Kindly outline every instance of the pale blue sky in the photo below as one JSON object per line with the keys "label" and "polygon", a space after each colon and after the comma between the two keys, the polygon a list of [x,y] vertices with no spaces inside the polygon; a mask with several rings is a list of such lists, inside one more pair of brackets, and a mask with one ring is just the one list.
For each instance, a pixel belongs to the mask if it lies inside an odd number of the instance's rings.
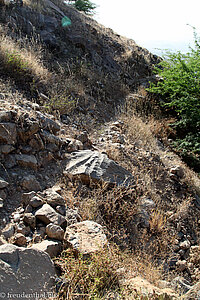
{"label": "pale blue sky", "polygon": [[200,30],[200,0],[136,0],[138,1],[130,0],[125,0],[121,1],[113,0],[90,0],[97,5],[96,14],[94,17],[98,22],[112,29],[117,33],[133,39],[139,45],[146,48],[154,53],[160,53],[155,48],[167,49],[186,51],[189,44],[192,46],[193,38],[193,30],[187,24],[196,27],[198,34]]}

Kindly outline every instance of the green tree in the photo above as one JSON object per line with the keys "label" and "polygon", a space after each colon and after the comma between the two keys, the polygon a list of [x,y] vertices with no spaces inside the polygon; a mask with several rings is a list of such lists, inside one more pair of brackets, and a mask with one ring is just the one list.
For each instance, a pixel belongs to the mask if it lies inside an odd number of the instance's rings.
{"label": "green tree", "polygon": [[78,10],[81,11],[85,12],[87,14],[93,14],[94,12],[95,7],[96,9],[96,5],[90,1],[88,0],[69,0],[68,2]]}
{"label": "green tree", "polygon": [[194,32],[194,48],[189,47],[189,52],[185,54],[178,52],[173,52],[167,51],[165,54],[164,59],[159,65],[155,67],[155,72],[162,78],[157,84],[151,83],[148,91],[161,95],[162,100],[162,106],[171,111],[175,112],[177,120],[173,125],[177,131],[177,137],[173,145],[179,150],[182,156],[188,159],[192,158],[200,167],[200,87],[200,44],[196,32]]}

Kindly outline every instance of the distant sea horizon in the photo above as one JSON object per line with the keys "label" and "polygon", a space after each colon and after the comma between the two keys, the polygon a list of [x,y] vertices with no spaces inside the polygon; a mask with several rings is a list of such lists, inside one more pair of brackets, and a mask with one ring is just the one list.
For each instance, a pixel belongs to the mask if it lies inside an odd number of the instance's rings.
{"label": "distant sea horizon", "polygon": [[149,41],[141,43],[140,43],[137,41],[135,41],[138,45],[144,48],[145,48],[152,53],[159,56],[163,56],[167,50],[174,52],[180,51],[182,53],[186,53],[188,52],[190,47],[194,48],[194,43],[188,43],[188,45],[185,41],[181,42],[161,41]]}

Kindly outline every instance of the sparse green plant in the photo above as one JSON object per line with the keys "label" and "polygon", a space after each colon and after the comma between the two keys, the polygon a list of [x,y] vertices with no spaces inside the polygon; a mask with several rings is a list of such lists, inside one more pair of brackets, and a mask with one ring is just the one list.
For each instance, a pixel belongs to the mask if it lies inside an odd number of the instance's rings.
{"label": "sparse green plant", "polygon": [[18,73],[26,72],[28,69],[28,62],[24,61],[19,52],[18,51],[14,51],[12,52],[6,51],[5,56],[5,63],[14,71]]}
{"label": "sparse green plant", "polygon": [[76,107],[76,103],[75,99],[74,99],[69,95],[70,96],[60,95],[55,95],[50,98],[49,101],[45,101],[44,106],[46,111],[50,113],[51,112],[55,111],[59,111],[59,114],[69,113]]}

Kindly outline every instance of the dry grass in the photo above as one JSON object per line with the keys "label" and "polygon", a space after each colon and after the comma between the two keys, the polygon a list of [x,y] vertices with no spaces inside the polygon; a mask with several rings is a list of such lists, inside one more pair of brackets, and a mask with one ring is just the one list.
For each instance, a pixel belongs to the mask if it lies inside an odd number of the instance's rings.
{"label": "dry grass", "polygon": [[5,101],[5,104],[1,103],[1,105],[2,109],[5,105],[5,109],[8,109],[9,103],[15,104],[15,103],[19,102],[23,103],[26,99],[23,94],[18,91],[17,90],[13,81],[11,80],[0,79],[0,85],[1,95],[1,99]]}
{"label": "dry grass", "polygon": [[107,293],[112,291],[116,292],[120,292],[120,288],[119,277],[117,271],[117,269],[120,263],[119,260],[119,254],[117,249],[110,246],[108,246],[101,251],[97,253],[93,253],[86,257],[80,254],[75,253],[69,249],[63,252],[61,256],[55,260],[56,265],[61,269],[63,282],[62,283],[59,290],[59,299],[66,299],[70,300],[75,299],[106,299]]}
{"label": "dry grass", "polygon": [[[148,119],[146,116],[145,120],[136,112],[135,108],[132,104],[132,100],[128,99],[123,113],[121,117],[124,122],[125,126],[124,131],[128,140],[129,144],[134,145],[139,148],[143,151],[149,151],[155,154],[159,155],[163,163],[166,167],[170,169],[171,167],[178,166],[182,167],[184,171],[184,177],[183,181],[195,192],[200,196],[200,179],[197,173],[193,172],[181,159],[178,155],[176,155],[170,147],[168,140],[168,138],[173,136],[176,134],[170,125],[174,122],[174,119],[168,119],[164,118],[160,119],[155,119],[152,114]],[[143,88],[139,91],[143,96],[145,100],[143,101],[148,101],[148,97],[145,92]],[[158,143],[159,139],[163,145],[163,150]]]}
{"label": "dry grass", "polygon": [[23,3],[24,5],[29,7],[41,13],[45,13],[45,11],[47,12],[48,5],[47,4],[45,0],[24,0]]}
{"label": "dry grass", "polygon": [[120,149],[115,147],[112,143],[107,143],[107,145],[105,147],[105,151],[109,158],[117,162],[120,162],[122,159],[122,157]]}
{"label": "dry grass", "polygon": [[93,220],[105,226],[109,240],[119,245],[122,250],[131,249],[140,254],[140,258],[146,260],[147,255],[149,258],[148,264],[153,263],[154,258],[159,257],[166,257],[169,253],[171,244],[173,244],[173,238],[167,230],[167,222],[166,218],[161,210],[156,210],[152,215],[150,221],[149,229],[140,228],[140,211],[138,202],[143,193],[141,185],[127,188],[120,188],[116,187],[111,189],[106,186],[104,187],[87,187],[74,183],[72,196],[70,196],[71,200],[71,208],[78,207],[82,220]]}
{"label": "dry grass", "polygon": [[140,250],[141,251],[136,251],[133,253],[125,252],[122,254],[123,260],[123,265],[125,268],[125,277],[127,280],[138,276],[141,276],[147,280],[152,284],[157,284],[159,280],[163,279],[163,272],[162,265],[159,266],[156,262],[154,262],[151,255],[146,253],[145,254]]}
{"label": "dry grass", "polygon": [[161,211],[157,210],[156,210],[152,213],[149,224],[150,230],[153,233],[158,233],[158,234],[162,232],[166,229],[166,217]]}
{"label": "dry grass", "polygon": [[[53,67],[47,63],[50,56],[48,52],[43,48],[41,43],[37,39],[33,38],[30,40],[23,38],[18,41],[11,38],[4,31],[2,27],[0,29],[1,33],[0,42],[0,59],[1,65],[0,70],[4,77],[10,78],[15,81],[18,86],[20,86],[20,90],[28,90],[32,97],[36,97],[36,100],[40,102],[40,104],[44,105],[45,110],[50,113],[57,111],[62,114],[67,112],[70,113],[75,107],[80,96],[83,96],[83,88],[79,82],[75,83],[75,76],[67,76],[66,72],[63,72],[61,66],[58,70],[52,71],[48,70]],[[45,99],[40,97],[41,92],[48,95]],[[44,55],[46,58],[46,67],[43,62]]]}
{"label": "dry grass", "polygon": [[[162,267],[155,264],[152,260],[151,254],[145,255],[140,252],[131,253],[130,251],[122,251],[112,243],[108,244],[102,251],[85,256],[77,253],[70,249],[63,251],[62,255],[55,259],[55,264],[62,274],[59,287],[59,299],[109,299],[143,299],[140,293],[135,293],[135,290],[130,288],[127,282],[132,278],[143,275],[150,283],[154,284],[163,278]],[[156,297],[144,298],[145,299],[162,299]]]}
{"label": "dry grass", "polygon": [[157,141],[154,135],[152,130],[153,124],[153,118],[149,123],[148,120],[145,123],[143,119],[136,114],[135,110],[131,103],[130,99],[129,99],[125,107],[125,113],[122,113],[121,118],[123,121],[125,125],[125,132],[127,139],[128,137],[129,144],[135,144],[144,149],[147,149],[154,152],[158,150]]}
{"label": "dry grass", "polygon": [[[37,79],[47,83],[50,77],[50,72],[44,66],[41,59],[41,53],[42,49],[38,44],[36,47],[33,46],[34,40],[28,45],[21,45],[20,42],[15,41],[2,33],[0,40],[0,53],[1,65],[2,63],[1,69],[7,70],[11,74],[17,76],[32,76],[35,80]],[[37,46],[37,51],[36,53],[36,48]]]}
{"label": "dry grass", "polygon": [[[141,276],[153,284],[168,276],[163,270],[164,258],[169,255],[169,251],[168,246],[172,240],[167,231],[166,217],[159,211],[154,212],[150,221],[150,229],[140,229],[137,227],[138,223],[138,200],[141,195],[141,188],[134,186],[127,188],[121,188],[115,187],[111,189],[106,186],[92,186],[88,187],[76,182],[69,184],[71,192],[67,189],[65,198],[68,206],[72,208],[78,208],[82,220],[93,220],[103,225],[106,231],[110,246],[99,253],[91,256],[89,264],[80,256],[72,258],[72,252],[64,253],[57,261],[60,265],[63,273],[63,277],[67,279],[67,285],[65,284],[60,292],[60,299],[76,299],[76,296],[83,297],[80,299],[106,299],[107,292],[114,294],[114,298],[120,295],[124,299],[134,299],[133,294],[123,282],[136,276]],[[99,284],[99,290],[95,298],[93,294],[95,285],[97,281],[100,283],[106,279],[111,285],[108,289]],[[90,281],[88,281],[88,275],[93,282],[89,288]],[[158,263],[157,258],[162,258],[162,263]],[[108,272],[111,279],[107,279]],[[96,272],[96,267],[98,267],[98,275]],[[91,266],[94,272],[91,274]],[[69,259],[69,253],[71,258]]]}

